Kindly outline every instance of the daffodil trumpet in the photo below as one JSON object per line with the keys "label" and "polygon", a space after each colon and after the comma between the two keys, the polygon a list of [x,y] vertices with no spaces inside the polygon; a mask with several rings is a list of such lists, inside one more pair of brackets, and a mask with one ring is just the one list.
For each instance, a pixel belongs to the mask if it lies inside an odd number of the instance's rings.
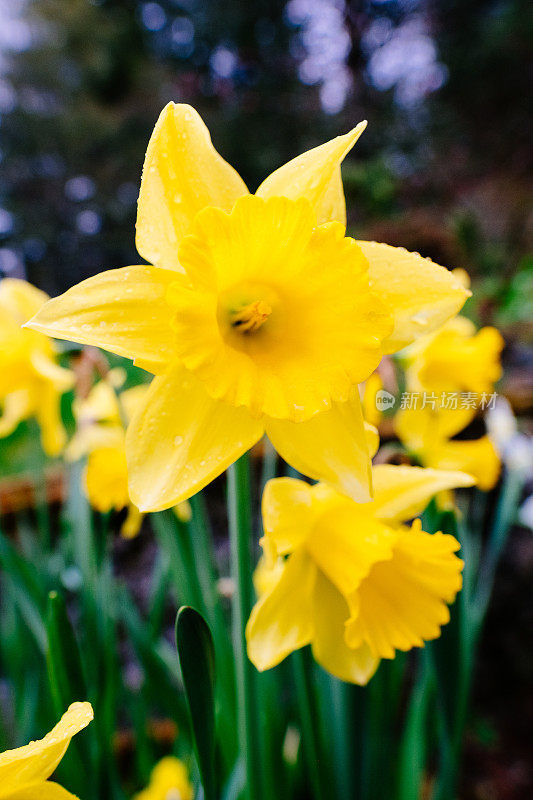
{"label": "daffodil trumpet", "polygon": [[469,293],[450,272],[415,253],[373,242],[357,241],[345,235],[346,214],[340,165],[365,128],[365,124],[301,155],[272,173],[254,194],[214,149],[206,126],[191,106],[170,103],[162,112],[148,145],[139,195],[136,242],[138,251],[150,264],[106,271],[85,281],[45,305],[28,324],[33,329],[55,337],[97,346],[129,358],[156,377],[128,428],[126,447],[131,501],[142,511],[159,511],[189,498],[222,472],[266,433],[281,456],[300,472],[329,483],[358,502],[371,498],[370,462],[357,386],[373,372],[384,353],[395,352],[437,328],[459,311]]}

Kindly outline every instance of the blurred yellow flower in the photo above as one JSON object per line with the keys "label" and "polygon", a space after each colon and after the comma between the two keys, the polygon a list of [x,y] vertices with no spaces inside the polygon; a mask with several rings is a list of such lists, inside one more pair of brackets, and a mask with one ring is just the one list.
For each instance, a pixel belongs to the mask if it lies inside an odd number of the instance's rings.
{"label": "blurred yellow flower", "polygon": [[497,451],[489,436],[484,435],[476,439],[452,439],[471,423],[477,413],[475,408],[426,408],[407,408],[399,410],[394,419],[396,433],[409,452],[424,466],[438,469],[463,471],[473,475],[480,490],[487,491],[493,487],[498,479],[500,468],[500,459]]}
{"label": "blurred yellow flower", "polygon": [[160,760],[152,771],[149,784],[146,789],[135,795],[134,800],[194,800],[194,790],[189,778],[188,771],[184,763],[176,757],[169,756]]}
{"label": "blurred yellow flower", "polygon": [[21,279],[5,278],[0,283],[0,405],[2,414],[0,418],[0,437],[9,436],[22,421],[35,416],[40,427],[43,450],[50,456],[59,455],[67,438],[60,415],[60,396],[74,385],[74,377],[71,371],[58,366],[56,349],[51,339],[41,333],[21,327],[28,317],[36,313],[48,298],[46,294]]}
{"label": "blurred yellow flower", "polygon": [[269,558],[263,553],[258,562],[253,574],[253,583],[256,595],[259,597],[271,591],[284,570],[284,558],[278,557],[273,560]]}
{"label": "blurred yellow flower", "polygon": [[422,338],[408,348],[405,355],[407,385],[411,392],[472,392],[480,395],[492,392],[494,384],[501,376],[502,370],[499,358],[505,342],[499,332],[494,327],[485,327],[476,332],[475,325],[465,317],[459,316],[449,321],[433,334]]}
{"label": "blurred yellow flower", "polygon": [[67,447],[65,455],[68,460],[77,460],[86,456],[87,464],[84,473],[84,489],[91,505],[102,513],[127,507],[128,513],[121,530],[122,535],[130,539],[139,532],[143,516],[130,500],[128,492],[128,475],[126,459],[125,430],[121,414],[130,419],[134,409],[148,389],[147,385],[140,385],[122,392],[119,399],[116,392],[118,375],[114,371],[94,386],[86,399],[75,398],[73,410],[77,425],[77,431]]}
{"label": "blurred yellow flower", "polygon": [[369,376],[365,383],[362,402],[363,408],[363,416],[366,422],[377,428],[383,414],[376,404],[376,400],[377,392],[383,389],[383,382],[377,370]]}
{"label": "blurred yellow flower", "polygon": [[[423,531],[417,519],[410,528],[403,524],[421,512],[434,494],[445,489],[473,485],[473,479],[464,473],[439,471],[405,466],[380,465],[373,468],[375,495],[371,504],[357,504],[324,484],[311,486],[299,480],[283,478],[270,481],[265,488],[262,507],[265,535],[262,541],[266,561],[261,564],[262,575],[256,585],[263,593],[252,611],[246,630],[249,657],[260,671],[273,667],[295,649],[311,644],[314,657],[325,669],[345,681],[365,684],[375,672],[381,658],[393,658],[396,650],[408,650],[440,635],[440,627],[449,621],[448,603],[452,603],[461,586],[462,562],[455,554],[460,545],[453,537],[439,533],[431,535]],[[276,573],[269,582],[264,573],[268,563]],[[288,556],[280,568],[278,560]]]}
{"label": "blurred yellow flower", "polygon": [[372,373],[384,352],[397,351],[457,313],[469,293],[446,269],[400,248],[345,237],[346,216],[340,164],[364,130],[365,124],[300,156],[271,174],[251,196],[241,178],[214,150],[207,128],[193,107],[171,103],[162,111],[148,146],[139,197],[136,240],[138,251],[154,266],[133,266],[98,274],[47,304],[29,324],[32,328],[57,337],[95,345],[131,359],[157,376],[129,428],[126,445],[132,501],[145,512],[169,507],[195,494],[266,434],[285,460],[312,478],[326,480],[357,500],[368,500],[371,494],[369,461],[357,385]]}
{"label": "blurred yellow flower", "polygon": [[56,726],[42,739],[16,749],[0,753],[0,800],[75,800],[74,795],[48,779],[52,775],[65,753],[72,737],[88,725],[93,718],[93,712],[90,704],[84,701],[72,704]]}
{"label": "blurred yellow flower", "polygon": [[[72,461],[87,456],[87,463],[84,473],[84,489],[91,505],[101,513],[127,508],[128,512],[120,533],[128,539],[138,535],[144,514],[130,501],[128,489],[128,470],[126,458],[126,440],[125,425],[132,417],[136,409],[142,402],[149,387],[143,383],[116,394],[125,377],[122,370],[111,370],[105,378],[94,385],[86,399],[76,398],[73,403],[73,411],[77,424],[77,430],[65,452],[65,458]],[[176,516],[184,523],[192,517],[189,502],[185,501],[175,507]]]}

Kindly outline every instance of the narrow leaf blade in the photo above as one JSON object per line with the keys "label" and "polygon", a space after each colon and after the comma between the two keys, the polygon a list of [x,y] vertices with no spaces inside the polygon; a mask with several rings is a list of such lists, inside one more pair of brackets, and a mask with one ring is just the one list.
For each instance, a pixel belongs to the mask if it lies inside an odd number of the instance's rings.
{"label": "narrow leaf blade", "polygon": [[216,739],[215,728],[215,663],[213,639],[209,627],[201,615],[195,609],[184,605],[178,612],[176,619],[176,642],[180,667],[186,696],[191,718],[191,725],[200,775],[204,791],[205,800],[215,800],[216,795],[215,756]]}

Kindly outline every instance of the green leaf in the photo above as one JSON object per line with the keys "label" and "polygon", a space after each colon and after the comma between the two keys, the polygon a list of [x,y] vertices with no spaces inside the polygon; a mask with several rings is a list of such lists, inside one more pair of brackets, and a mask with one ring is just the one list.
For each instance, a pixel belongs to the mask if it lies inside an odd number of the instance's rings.
{"label": "green leaf", "polygon": [[[46,622],[47,640],[46,662],[51,694],[58,719],[73,702],[87,700],[88,694],[78,642],[68,616],[65,602],[62,596],[53,590],[48,596],[48,602]],[[65,774],[68,783],[77,793],[84,792],[88,798],[87,789],[89,776],[95,772],[94,747],[94,728],[90,728],[76,737],[61,765],[62,774]]]}
{"label": "green leaf", "polygon": [[46,624],[48,644],[46,656],[48,673],[56,714],[61,715],[70,704],[77,701],[83,701],[87,699],[87,689],[78,644],[68,616],[65,603],[63,597],[56,592],[49,592]]}
{"label": "green leaf", "polygon": [[176,643],[184,687],[190,714],[195,749],[205,800],[214,800],[216,796],[215,757],[216,736],[215,731],[215,665],[213,640],[209,627],[201,615],[190,606],[182,606],[178,612],[176,619]]}

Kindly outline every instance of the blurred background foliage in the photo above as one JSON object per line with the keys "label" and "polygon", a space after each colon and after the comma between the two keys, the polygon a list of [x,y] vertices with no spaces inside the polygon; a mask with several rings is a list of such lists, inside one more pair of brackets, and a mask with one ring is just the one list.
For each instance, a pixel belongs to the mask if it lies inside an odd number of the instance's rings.
{"label": "blurred background foliage", "polygon": [[510,325],[531,315],[526,299],[532,281],[531,246],[531,110],[527,60],[533,34],[533,12],[529,0],[381,0],[353,2],[342,0],[157,0],[0,0],[0,123],[2,178],[0,189],[0,268],[5,274],[25,275],[52,295],[104,268],[138,262],[134,246],[135,205],[145,147],[158,113],[168,100],[193,103],[207,121],[217,148],[242,173],[252,191],[269,172],[294,155],[369,118],[369,127],[344,169],[351,232],[420,251],[449,267],[461,266],[483,279],[481,315]]}
{"label": "blurred background foliage", "polygon": [[[271,170],[297,154],[368,119],[370,125],[343,168],[350,233],[416,250],[447,266],[467,268],[477,289],[466,310],[479,324],[496,323],[507,337],[505,392],[530,427],[533,401],[532,310],[533,301],[532,116],[528,63],[533,37],[533,5],[527,0],[161,0],[0,0],[0,275],[24,277],[53,295],[100,270],[139,262],[133,242],[136,202],[145,147],[160,110],[169,100],[192,103],[205,118],[217,149],[240,171],[252,191]],[[529,530],[515,530],[505,557],[482,647],[468,743],[462,798],[529,800],[533,786],[530,748],[533,655],[531,651],[533,546]],[[32,463],[34,475],[47,473],[48,510],[40,522],[54,527],[65,492],[58,477],[57,496],[31,422],[2,443],[1,473],[18,473]],[[147,574],[157,566],[162,587],[168,579],[169,558],[157,562],[153,546],[143,538],[129,550],[119,541],[110,561],[99,563],[96,579],[104,598],[108,573],[114,569],[148,602]],[[78,580],[70,552],[49,558],[34,552],[48,588]],[[121,594],[107,613],[127,627],[140,661],[151,656],[132,607]],[[138,751],[138,776],[145,778],[150,761],[145,746]],[[156,606],[154,631],[165,630],[165,609]],[[111,658],[115,648],[104,625],[101,648]],[[21,679],[40,690],[34,671],[21,667]],[[31,596],[32,575],[28,575],[28,592],[36,608],[44,610],[45,596]],[[136,675],[130,676],[124,704],[137,695]],[[171,659],[167,646],[157,653],[157,668]],[[0,496],[8,533],[10,513],[4,490]],[[144,709],[142,697],[130,712],[141,720]],[[173,689],[163,683],[161,707]],[[44,635],[36,621],[35,648]],[[65,397],[65,419],[69,423],[70,399]],[[18,637],[15,618],[9,636]],[[31,514],[43,515],[40,502]]]}

